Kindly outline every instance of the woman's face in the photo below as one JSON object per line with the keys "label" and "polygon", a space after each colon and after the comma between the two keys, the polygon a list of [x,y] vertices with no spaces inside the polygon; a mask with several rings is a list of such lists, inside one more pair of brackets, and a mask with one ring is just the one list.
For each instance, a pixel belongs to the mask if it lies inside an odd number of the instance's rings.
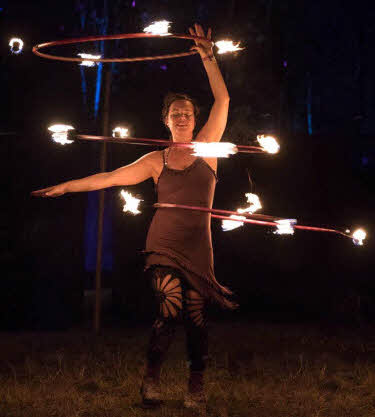
{"label": "woman's face", "polygon": [[195,125],[194,106],[191,101],[187,100],[176,100],[170,105],[168,115],[165,121],[166,124],[171,131],[173,140],[179,140],[184,141],[192,140],[193,136],[193,132]]}

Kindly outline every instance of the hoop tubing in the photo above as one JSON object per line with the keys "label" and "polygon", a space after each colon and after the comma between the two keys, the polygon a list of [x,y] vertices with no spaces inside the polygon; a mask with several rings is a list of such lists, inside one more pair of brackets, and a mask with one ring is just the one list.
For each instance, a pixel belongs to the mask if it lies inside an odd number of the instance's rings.
{"label": "hoop tubing", "polygon": [[170,203],[155,203],[154,206],[156,208],[173,208],[192,209],[201,211],[208,212],[215,214],[232,215],[242,216],[257,219],[268,220],[273,222],[277,220],[281,220],[283,218],[266,215],[255,213],[257,214],[244,213],[240,213],[233,211],[224,210],[218,209],[211,209],[204,207],[189,206],[183,205],[178,205]]}
{"label": "hoop tubing", "polygon": [[[120,138],[116,138],[104,136],[86,135],[76,135],[74,138],[78,140],[84,140],[102,142],[122,143],[143,145],[154,146],[170,146],[186,148],[192,148],[192,144],[189,142],[173,142],[169,140],[159,139],[133,138],[134,137]],[[253,146],[237,145],[238,152],[245,153],[258,153],[269,154],[260,147]]]}
{"label": "hoop tubing", "polygon": [[192,55],[198,53],[196,50],[192,51],[173,54],[127,58],[102,58],[96,59],[63,57],[39,52],[39,50],[48,47],[72,44],[105,40],[133,39],[156,38],[170,38],[194,40],[203,40],[207,41],[209,40],[203,37],[181,34],[160,35],[144,33],[132,33],[128,34],[123,34],[99,36],[93,36],[77,38],[72,38],[59,41],[55,41],[39,44],[33,47],[32,52],[40,57],[48,59],[69,62],[80,62],[89,60],[95,62],[105,62],[109,63],[114,62],[131,62],[153,60],[158,60],[171,58],[175,58]]}
{"label": "hoop tubing", "polygon": [[[268,219],[272,221],[263,221],[249,218],[245,219],[237,219],[222,215],[220,214],[229,214],[242,215],[246,217],[254,217],[256,216],[260,218],[261,214],[251,215],[248,213],[241,213],[228,211],[224,210],[210,209],[205,207],[201,207],[181,205],[168,203],[155,203],[153,207],[160,208],[164,207],[167,208],[178,208],[212,213],[212,217],[221,219],[226,220],[230,220],[260,225],[271,226],[276,226],[280,225],[275,220],[283,220],[280,218],[269,216],[263,216]],[[338,234],[352,239],[352,236],[334,229],[321,228],[317,227],[308,226],[300,225],[294,225],[293,228],[303,230],[324,232],[328,232]]]}

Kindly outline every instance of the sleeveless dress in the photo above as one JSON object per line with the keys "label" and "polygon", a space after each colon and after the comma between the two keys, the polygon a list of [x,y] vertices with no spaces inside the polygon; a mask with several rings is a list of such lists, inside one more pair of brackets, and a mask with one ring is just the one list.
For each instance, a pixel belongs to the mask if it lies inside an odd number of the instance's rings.
{"label": "sleeveless dress", "polygon": [[[214,301],[223,307],[233,309],[238,305],[234,302],[227,299],[232,293],[229,289],[219,284],[215,278],[213,260],[213,252],[211,236],[211,214],[207,213],[177,208],[157,208],[148,231],[144,253],[146,256],[145,271],[154,265],[170,266],[181,270],[189,284],[205,298],[210,301]],[[217,178],[212,168],[202,158],[197,157],[191,165],[182,170],[169,168],[165,159],[165,152],[163,152],[163,168],[156,185],[158,199],[158,203],[171,203],[212,208],[214,194]]]}

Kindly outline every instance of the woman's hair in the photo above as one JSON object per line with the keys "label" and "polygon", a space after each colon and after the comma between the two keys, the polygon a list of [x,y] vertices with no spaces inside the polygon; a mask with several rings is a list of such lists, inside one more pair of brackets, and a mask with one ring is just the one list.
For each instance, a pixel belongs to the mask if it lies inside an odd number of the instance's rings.
{"label": "woman's hair", "polygon": [[198,106],[195,100],[189,96],[185,94],[179,93],[174,93],[170,92],[165,96],[162,111],[162,120],[165,125],[165,119],[167,118],[171,104],[175,101],[180,100],[185,100],[189,101],[193,104],[195,120],[197,120],[200,111]]}

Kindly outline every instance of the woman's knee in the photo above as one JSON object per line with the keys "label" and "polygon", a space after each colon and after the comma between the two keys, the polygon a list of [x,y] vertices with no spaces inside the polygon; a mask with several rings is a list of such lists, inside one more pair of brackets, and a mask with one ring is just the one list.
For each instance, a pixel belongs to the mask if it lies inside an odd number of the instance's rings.
{"label": "woman's knee", "polygon": [[206,326],[205,313],[205,299],[195,290],[190,289],[186,290],[185,299],[187,320],[191,321],[195,326],[202,328]]}

